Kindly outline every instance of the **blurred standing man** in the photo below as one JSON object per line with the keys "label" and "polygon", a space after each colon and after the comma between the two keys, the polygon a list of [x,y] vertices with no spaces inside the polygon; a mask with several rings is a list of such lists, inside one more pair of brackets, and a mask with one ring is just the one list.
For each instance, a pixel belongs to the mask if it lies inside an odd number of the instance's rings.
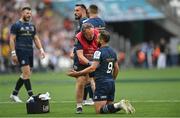
{"label": "blurred standing man", "polygon": [[[86,76],[77,77],[76,80],[76,98],[77,106],[76,113],[82,113],[82,107],[83,99],[83,95],[84,91],[85,83],[88,79],[90,82],[88,74],[87,76],[86,74]],[[88,12],[86,6],[83,4],[76,4],[75,7],[74,11],[75,19],[76,20],[78,21],[78,25],[76,30],[75,33],[76,34],[78,34],[80,31],[81,33],[82,25],[88,18]],[[74,45],[73,54],[72,52],[71,57],[73,57],[74,62],[73,69],[74,67],[77,71],[78,70],[84,67],[84,65],[80,64],[79,63],[79,57],[77,56],[79,48],[78,44],[79,44],[77,39],[75,39],[75,47]]]}
{"label": "blurred standing man", "polygon": [[88,10],[89,18],[83,23],[90,23],[96,28],[102,30],[100,29],[105,29],[105,22],[98,16],[99,10],[97,6],[93,4],[89,6]]}
{"label": "blurred standing man", "polygon": [[68,73],[69,76],[77,77],[78,76],[87,74],[93,72],[95,72],[95,79],[96,87],[94,95],[95,107],[96,113],[114,113],[122,109],[126,111],[126,113],[131,113],[135,112],[135,110],[130,103],[126,100],[121,100],[120,102],[116,103],[113,104],[115,91],[115,80],[118,74],[119,70],[117,59],[117,56],[113,49],[108,46],[108,43],[110,39],[110,35],[109,32],[105,31],[100,31],[99,35],[98,36],[98,43],[100,46],[100,48],[96,51],[95,52],[93,58],[94,61],[93,61],[91,66],[86,68],[83,70],[76,72],[78,71],[73,70]]}
{"label": "blurred standing man", "polygon": [[[102,19],[98,17],[98,14],[99,10],[97,6],[93,4],[91,4],[88,9],[88,12],[89,18],[83,22],[85,23],[89,23],[93,25],[94,27],[95,28],[99,30],[105,29],[105,23]],[[84,93],[83,102],[84,100],[83,104],[86,105],[92,105],[94,104],[93,99],[93,92],[95,88],[95,85],[93,85],[94,83],[92,80],[91,83],[86,84],[84,89]],[[87,100],[87,96],[89,92],[89,100]]]}
{"label": "blurred standing man", "polygon": [[88,18],[88,14],[86,6],[83,4],[76,4],[75,7],[74,11],[75,19],[76,20],[78,20],[78,24],[75,34],[79,33],[81,30],[82,25]]}
{"label": "blurred standing man", "polygon": [[24,84],[26,89],[29,96],[32,96],[33,94],[31,86],[30,77],[31,73],[31,69],[33,66],[33,41],[38,49],[39,49],[41,57],[44,58],[45,56],[44,50],[43,49],[39,38],[36,33],[36,29],[34,25],[30,22],[32,14],[30,5],[26,5],[22,7],[21,12],[21,18],[15,23],[11,26],[11,28],[10,33],[11,31],[10,38],[10,46],[11,50],[12,60],[14,64],[19,64],[21,68],[22,73],[16,84],[15,88],[9,98],[16,102],[22,102],[18,96],[17,96],[19,91],[23,84]]}
{"label": "blurred standing man", "polygon": [[159,49],[160,47],[160,52],[157,62],[157,68],[160,69],[164,69],[166,66],[166,54],[167,50],[166,43],[164,38],[161,38],[160,40]]}
{"label": "blurred standing man", "polygon": [[[82,31],[80,32],[76,35],[75,44],[74,63],[73,68],[78,71],[82,70],[82,69],[86,68],[91,65],[92,57],[93,57],[93,53],[98,49],[97,40],[98,30],[95,30],[93,26],[94,25],[92,25],[88,23],[84,23],[82,26]],[[85,74],[87,75],[83,75],[76,77],[76,95],[77,109],[76,113],[82,113],[82,105],[83,99],[84,87],[87,82],[91,81],[91,79],[89,79],[89,74]]]}

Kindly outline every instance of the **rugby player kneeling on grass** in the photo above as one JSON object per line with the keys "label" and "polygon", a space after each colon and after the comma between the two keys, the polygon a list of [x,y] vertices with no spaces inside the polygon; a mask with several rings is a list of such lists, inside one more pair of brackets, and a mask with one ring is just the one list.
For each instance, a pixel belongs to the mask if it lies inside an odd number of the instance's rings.
{"label": "rugby player kneeling on grass", "polygon": [[98,36],[98,43],[100,46],[100,48],[94,53],[93,60],[94,60],[91,66],[88,67],[83,70],[80,71],[70,70],[68,73],[69,76],[76,77],[81,75],[85,75],[92,72],[95,72],[95,80],[96,88],[94,93],[94,97],[93,99],[95,103],[95,107],[96,113],[113,113],[123,110],[127,113],[134,113],[135,111],[134,107],[130,104],[128,100],[121,100],[121,101],[117,103],[113,103],[114,99],[115,89],[115,80],[118,74],[119,70],[117,59],[117,56],[113,49],[108,46],[108,43],[110,39],[110,35],[108,31],[102,30]]}

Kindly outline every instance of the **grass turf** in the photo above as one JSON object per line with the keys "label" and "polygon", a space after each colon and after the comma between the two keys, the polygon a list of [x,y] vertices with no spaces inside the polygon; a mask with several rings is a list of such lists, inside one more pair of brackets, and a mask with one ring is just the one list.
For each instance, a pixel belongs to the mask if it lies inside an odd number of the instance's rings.
{"label": "grass turf", "polygon": [[[75,114],[75,79],[71,78],[67,76],[62,72],[59,73],[55,72],[37,73],[33,73],[31,81],[32,81],[33,90],[35,94],[40,93],[44,93],[48,91],[53,99],[50,102],[50,108],[51,112],[46,114],[34,114],[30,115],[26,113],[25,103],[19,104],[10,102],[9,96],[13,88],[18,77],[18,74],[11,74],[5,75],[7,74],[0,75],[0,117],[180,117],[180,91],[179,93],[180,87],[180,68],[167,68],[169,69],[159,70],[154,69],[152,70],[136,69],[124,70],[120,71],[118,78],[116,82],[116,94],[115,101],[119,101],[119,100],[124,98],[130,100],[136,109],[136,114],[126,114],[122,111],[115,114],[96,115],[93,106],[83,106],[83,114]],[[20,91],[19,95],[22,100],[25,101],[27,100],[27,94],[24,88]]]}

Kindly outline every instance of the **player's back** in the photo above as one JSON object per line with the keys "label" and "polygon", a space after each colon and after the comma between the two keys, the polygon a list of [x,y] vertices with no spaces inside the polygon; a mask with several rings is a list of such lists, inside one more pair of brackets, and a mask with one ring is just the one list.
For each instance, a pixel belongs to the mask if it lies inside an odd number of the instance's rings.
{"label": "player's back", "polygon": [[105,29],[105,23],[101,18],[97,17],[95,18],[90,18],[84,21],[84,23],[91,23],[95,28],[104,29]]}
{"label": "player's back", "polygon": [[95,52],[94,56],[94,60],[98,59],[95,57],[97,56],[98,58],[98,54],[100,56],[98,60],[96,61],[99,61],[100,64],[99,65],[95,72],[95,81],[97,82],[101,82],[114,81],[113,79],[112,72],[114,67],[114,63],[117,61],[117,57],[115,52],[111,47],[107,46],[100,48],[99,50]]}

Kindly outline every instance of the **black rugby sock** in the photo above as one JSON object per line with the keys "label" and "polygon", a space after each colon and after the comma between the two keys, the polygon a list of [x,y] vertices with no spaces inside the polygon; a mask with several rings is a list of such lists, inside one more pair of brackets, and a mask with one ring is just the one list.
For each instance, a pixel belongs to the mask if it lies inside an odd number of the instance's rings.
{"label": "black rugby sock", "polygon": [[119,108],[115,108],[113,104],[108,104],[104,106],[100,109],[100,113],[104,114],[107,113],[115,113],[119,111],[121,109]]}
{"label": "black rugby sock", "polygon": [[30,79],[25,79],[24,82],[24,84],[29,96],[32,96],[33,94],[31,86]]}
{"label": "black rugby sock", "polygon": [[87,88],[89,93],[89,97],[93,99],[93,91],[91,86],[91,85],[87,87],[89,88]]}
{"label": "black rugby sock", "polygon": [[17,96],[18,93],[23,84],[23,82],[24,82],[22,78],[20,77],[17,81],[15,87],[15,89],[14,89],[12,94]]}

